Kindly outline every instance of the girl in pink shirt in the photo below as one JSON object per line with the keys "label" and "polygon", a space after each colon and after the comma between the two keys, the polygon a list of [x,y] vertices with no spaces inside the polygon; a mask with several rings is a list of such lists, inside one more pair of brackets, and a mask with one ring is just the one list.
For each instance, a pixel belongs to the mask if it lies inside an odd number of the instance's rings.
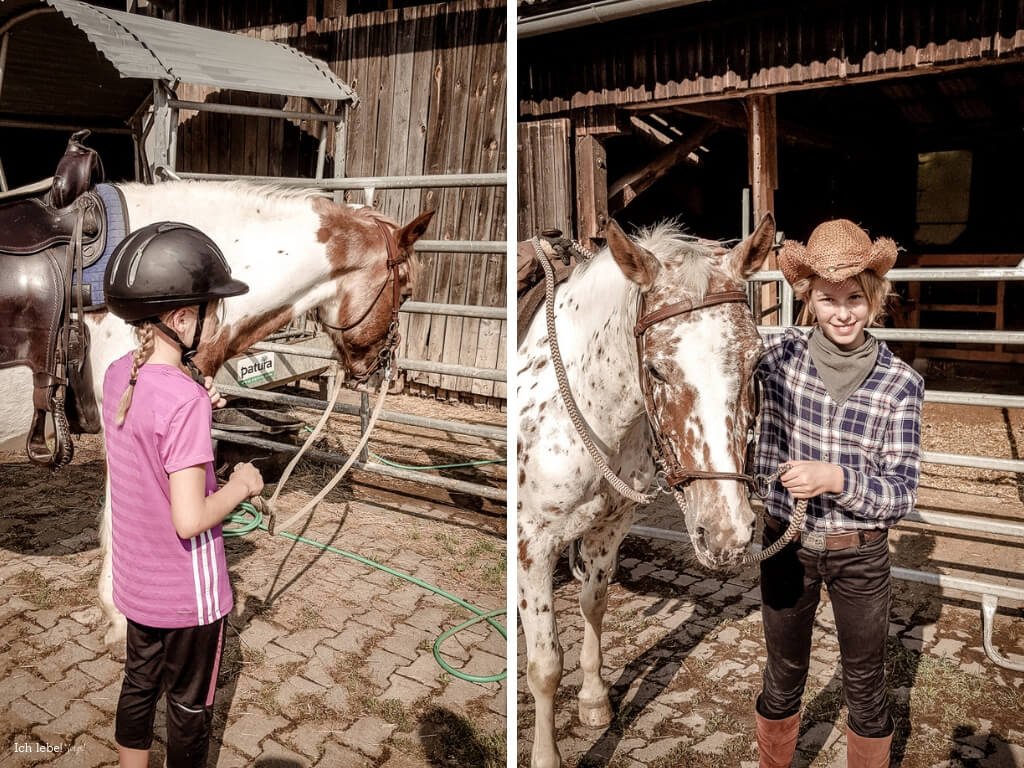
{"label": "girl in pink shirt", "polygon": [[103,383],[103,410],[112,513],[113,598],[128,620],[125,675],[116,715],[115,734],[122,768],[147,766],[156,705],[161,693],[167,693],[167,768],[206,765],[214,693],[223,642],[224,621],[233,606],[220,523],[240,502],[261,492],[264,482],[252,464],[238,464],[226,485],[217,491],[210,434],[212,405],[224,405],[209,376],[204,379],[192,363],[208,310],[216,300],[245,293],[249,287],[233,278],[221,252],[207,236],[186,224],[158,222],[131,233],[115,250],[106,269],[104,288],[109,311],[135,326],[140,346],[109,366]]}

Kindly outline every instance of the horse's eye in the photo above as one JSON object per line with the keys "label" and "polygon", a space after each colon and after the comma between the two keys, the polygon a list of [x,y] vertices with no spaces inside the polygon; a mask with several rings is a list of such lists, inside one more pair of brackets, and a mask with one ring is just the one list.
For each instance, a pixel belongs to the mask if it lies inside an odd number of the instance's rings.
{"label": "horse's eye", "polygon": [[667,380],[664,374],[652,363],[647,363],[646,368],[649,374],[656,380],[662,383],[666,383]]}

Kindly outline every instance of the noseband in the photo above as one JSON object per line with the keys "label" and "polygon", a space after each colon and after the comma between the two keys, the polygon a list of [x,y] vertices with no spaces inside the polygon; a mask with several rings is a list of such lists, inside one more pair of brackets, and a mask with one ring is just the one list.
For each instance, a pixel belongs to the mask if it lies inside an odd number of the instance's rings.
{"label": "noseband", "polygon": [[664,464],[664,484],[670,488],[686,485],[695,480],[710,480],[725,479],[743,482],[754,488],[755,482],[752,476],[744,473],[707,471],[685,468],[678,461],[669,440],[656,419],[651,378],[643,363],[643,351],[646,331],[656,324],[673,317],[728,303],[738,303],[747,304],[747,295],[742,291],[734,290],[707,294],[702,302],[683,301],[674,303],[645,314],[645,297],[641,293],[638,309],[638,317],[634,329],[637,351],[639,377],[649,424]]}
{"label": "noseband", "polygon": [[[345,326],[335,326],[320,319],[324,326],[339,333],[337,342],[342,356],[342,361],[354,380],[362,383],[379,368],[384,365],[389,375],[400,338],[399,327],[399,310],[401,299],[399,267],[407,259],[400,254],[393,232],[379,219],[374,220],[384,238],[388,255],[387,264],[388,274],[365,311],[353,322]],[[360,324],[369,314],[376,305],[383,293],[389,280],[393,283],[391,317],[385,343],[372,363],[364,370],[358,373],[354,371],[352,357],[345,344],[343,334]]]}

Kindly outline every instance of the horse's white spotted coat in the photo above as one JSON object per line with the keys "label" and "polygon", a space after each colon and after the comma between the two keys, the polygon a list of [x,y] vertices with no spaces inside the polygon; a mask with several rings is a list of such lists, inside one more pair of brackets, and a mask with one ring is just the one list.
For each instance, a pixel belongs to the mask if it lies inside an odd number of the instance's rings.
{"label": "horse's white spotted coat", "polygon": [[[631,524],[635,505],[614,491],[602,477],[572,425],[559,394],[548,347],[543,307],[534,319],[518,353],[517,400],[519,406],[518,471],[518,607],[526,641],[528,681],[536,706],[532,767],[553,768],[561,765],[554,732],[553,699],[562,675],[562,654],[554,618],[552,576],[556,560],[567,544],[580,537],[585,578],[580,598],[585,627],[581,664],[585,676],[579,696],[580,720],[589,725],[605,725],[612,719],[606,686],[601,677],[600,632],[618,546]],[[633,330],[642,283],[648,312],[683,299],[701,300],[705,292],[742,289],[742,277],[760,265],[771,245],[775,225],[767,219],[750,239],[731,251],[704,248],[666,224],[641,234],[636,245],[613,233],[606,248],[558,288],[555,301],[557,336],[574,399],[613,471],[634,488],[643,492],[653,480],[655,447],[643,404]],[[677,451],[678,462],[689,469],[742,471],[747,428],[754,415],[749,381],[761,344],[748,309],[740,304],[726,304],[669,319],[648,330],[644,364],[655,372],[655,416]],[[689,484],[686,524],[701,559],[721,563],[737,560],[749,542],[753,519],[744,486],[735,481],[704,481]]]}

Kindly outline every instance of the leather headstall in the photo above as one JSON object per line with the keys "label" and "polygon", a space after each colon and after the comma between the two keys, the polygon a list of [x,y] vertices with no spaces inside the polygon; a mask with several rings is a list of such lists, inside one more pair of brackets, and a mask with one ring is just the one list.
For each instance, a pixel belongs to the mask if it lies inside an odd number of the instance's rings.
{"label": "leather headstall", "polygon": [[643,363],[644,335],[649,328],[669,318],[728,303],[747,303],[747,294],[739,289],[707,294],[702,302],[681,301],[645,314],[645,297],[641,295],[634,332],[636,342],[640,381],[649,423],[665,467],[665,481],[669,487],[682,486],[699,479],[730,479],[744,482],[753,487],[754,479],[746,473],[706,471],[686,468],[680,465],[669,441],[656,419],[653,392],[650,376]]}
{"label": "leather headstall", "polygon": [[346,367],[354,380],[362,383],[384,364],[389,369],[400,339],[399,326],[399,310],[401,302],[400,267],[408,258],[400,253],[394,234],[389,226],[379,219],[374,220],[384,239],[388,256],[386,264],[388,272],[383,282],[364,312],[353,322],[345,326],[335,326],[321,320],[324,326],[341,334],[359,325],[375,307],[390,280],[393,286],[392,293],[391,319],[387,333],[388,335],[384,345],[373,362],[364,371],[356,372],[352,369],[352,361],[342,335],[337,340]]}

